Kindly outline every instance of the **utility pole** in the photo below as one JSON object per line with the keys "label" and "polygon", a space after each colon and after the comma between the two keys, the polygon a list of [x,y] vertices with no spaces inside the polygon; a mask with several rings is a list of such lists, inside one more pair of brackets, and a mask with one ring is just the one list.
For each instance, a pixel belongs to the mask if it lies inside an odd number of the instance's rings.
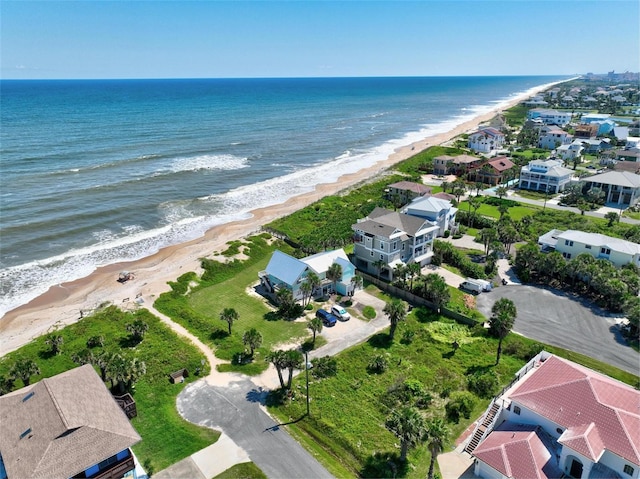
{"label": "utility pole", "polygon": [[308,369],[309,371],[308,362],[308,351],[305,351],[305,360],[306,382],[306,415],[309,416],[310,414],[310,408],[309,389],[309,374]]}

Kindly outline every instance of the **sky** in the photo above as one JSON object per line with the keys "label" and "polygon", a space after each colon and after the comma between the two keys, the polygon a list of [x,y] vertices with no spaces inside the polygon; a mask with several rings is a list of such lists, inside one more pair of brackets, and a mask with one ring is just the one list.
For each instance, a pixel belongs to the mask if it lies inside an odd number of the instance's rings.
{"label": "sky", "polygon": [[548,0],[294,1],[59,1],[1,0],[0,5],[0,77],[6,79],[195,78],[288,77],[536,75],[563,75],[632,71],[640,71],[640,3],[636,0]]}

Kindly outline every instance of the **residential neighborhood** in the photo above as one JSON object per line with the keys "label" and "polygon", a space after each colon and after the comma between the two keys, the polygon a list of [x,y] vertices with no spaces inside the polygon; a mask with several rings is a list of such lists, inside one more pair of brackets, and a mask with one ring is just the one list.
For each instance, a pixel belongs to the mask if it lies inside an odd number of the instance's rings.
{"label": "residential neighborhood", "polygon": [[640,90],[635,82],[613,76],[585,75],[539,93],[443,144],[428,146],[373,178],[271,220],[256,231],[198,259],[197,271],[184,270],[159,294],[147,292],[139,275],[121,286],[135,292],[118,304],[102,304],[65,327],[54,326],[25,346],[0,358],[0,479],[29,477],[104,478],[328,477],[640,479],[640,168],[637,131]]}

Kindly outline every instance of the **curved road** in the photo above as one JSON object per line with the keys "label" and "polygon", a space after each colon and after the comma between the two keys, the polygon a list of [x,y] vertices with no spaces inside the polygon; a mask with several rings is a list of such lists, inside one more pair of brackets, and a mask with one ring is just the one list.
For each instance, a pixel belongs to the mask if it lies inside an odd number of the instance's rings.
{"label": "curved road", "polygon": [[556,290],[531,286],[512,286],[500,287],[476,297],[477,307],[488,319],[491,315],[491,308],[497,299],[504,297],[512,300],[517,307],[517,318],[514,325],[513,331],[529,338],[584,354],[637,375],[640,374],[640,355],[627,345],[619,330],[616,317],[609,314],[586,301]]}
{"label": "curved road", "polygon": [[204,381],[195,382],[186,387],[178,397],[178,409],[181,415],[191,422],[207,427],[220,429],[248,454],[250,458],[268,477],[287,478],[325,478],[332,477],[327,470],[298,443],[262,409],[268,391],[256,387],[251,380],[247,379],[231,383],[224,387],[210,385]]}

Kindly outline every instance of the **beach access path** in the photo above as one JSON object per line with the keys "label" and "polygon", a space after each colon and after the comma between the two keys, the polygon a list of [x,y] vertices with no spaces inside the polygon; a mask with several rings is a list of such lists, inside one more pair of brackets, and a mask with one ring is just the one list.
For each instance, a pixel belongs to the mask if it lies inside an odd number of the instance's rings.
{"label": "beach access path", "polygon": [[[252,378],[236,373],[219,373],[215,367],[225,361],[216,358],[211,349],[178,324],[152,307],[148,307],[150,311],[157,316],[176,333],[192,341],[203,353],[211,365],[211,371],[208,376],[188,385],[178,396],[177,407],[181,416],[192,423],[222,431],[224,442],[218,445],[220,441],[156,474],[157,477],[165,478],[188,475],[211,477],[234,464],[251,460],[269,477],[287,478],[291,477],[320,478],[331,476],[318,461],[289,435],[285,428],[268,414],[265,405],[269,390],[277,388],[279,383],[275,369],[272,364],[262,375]],[[309,354],[310,359],[335,354],[360,343],[389,326],[389,322],[383,311],[385,302],[364,291],[357,291],[353,298],[354,308],[373,307],[377,316],[369,322],[354,317],[346,322],[340,322],[331,328],[324,328],[320,334],[327,339],[327,343]],[[224,461],[215,461],[218,454],[224,454]]]}

